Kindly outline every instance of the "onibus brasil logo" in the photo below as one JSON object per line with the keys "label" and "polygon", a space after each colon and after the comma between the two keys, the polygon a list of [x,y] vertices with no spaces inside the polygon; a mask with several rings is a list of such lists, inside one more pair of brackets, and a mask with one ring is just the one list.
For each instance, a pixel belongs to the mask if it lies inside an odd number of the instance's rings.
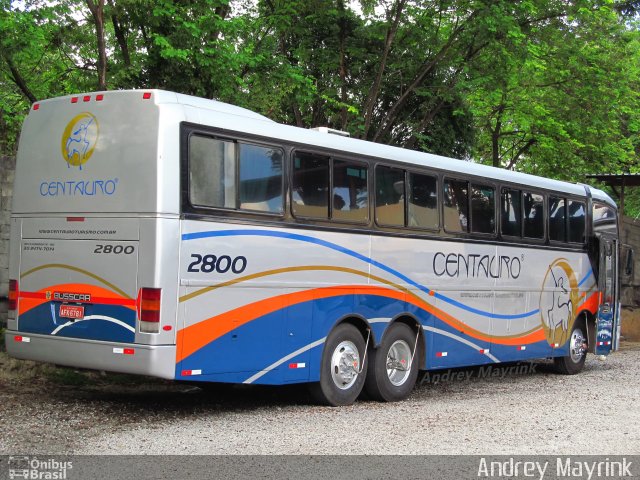
{"label": "onibus brasil logo", "polygon": [[575,273],[565,258],[559,258],[550,265],[545,276],[540,297],[540,313],[543,327],[547,341],[551,345],[557,344],[562,345],[568,340],[574,323],[578,300],[578,286]]}
{"label": "onibus brasil logo", "polygon": [[94,152],[98,138],[99,132],[99,128],[97,120],[95,116],[87,112],[83,112],[74,117],[67,125],[64,130],[61,141],[61,152],[69,168],[76,165],[81,170],[83,165],[87,162]]}

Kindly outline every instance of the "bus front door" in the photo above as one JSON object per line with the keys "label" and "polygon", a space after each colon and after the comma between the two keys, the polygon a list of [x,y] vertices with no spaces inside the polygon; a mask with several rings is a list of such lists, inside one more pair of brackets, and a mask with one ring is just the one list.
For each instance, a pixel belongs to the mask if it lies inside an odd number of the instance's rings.
{"label": "bus front door", "polygon": [[600,239],[599,269],[598,282],[601,299],[598,307],[595,344],[595,349],[594,351],[596,355],[605,355],[609,354],[617,341],[619,330],[619,307],[617,303],[617,291],[618,287],[617,274],[617,240],[603,235]]}

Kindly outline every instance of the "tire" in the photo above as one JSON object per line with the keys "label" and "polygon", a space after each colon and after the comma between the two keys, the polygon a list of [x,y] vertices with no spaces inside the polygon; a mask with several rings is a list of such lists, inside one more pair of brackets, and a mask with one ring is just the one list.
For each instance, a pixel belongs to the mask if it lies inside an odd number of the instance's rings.
{"label": "tire", "polygon": [[320,369],[320,382],[310,384],[310,391],[315,400],[319,403],[331,406],[343,406],[352,404],[361,392],[364,385],[368,363],[368,359],[365,355],[365,342],[359,330],[354,325],[343,323],[334,328],[327,338],[323,351]]}
{"label": "tire", "polygon": [[385,334],[379,347],[371,351],[365,387],[367,394],[373,399],[387,402],[398,401],[406,399],[413,389],[417,380],[418,370],[418,363],[413,354],[413,350],[416,346],[416,333],[407,325],[400,323],[394,323]]}
{"label": "tire", "polygon": [[568,375],[573,375],[579,373],[583,368],[585,363],[587,352],[586,348],[583,347],[587,340],[584,323],[576,321],[570,335],[569,344],[570,353],[566,356],[554,358],[554,366],[557,373]]}

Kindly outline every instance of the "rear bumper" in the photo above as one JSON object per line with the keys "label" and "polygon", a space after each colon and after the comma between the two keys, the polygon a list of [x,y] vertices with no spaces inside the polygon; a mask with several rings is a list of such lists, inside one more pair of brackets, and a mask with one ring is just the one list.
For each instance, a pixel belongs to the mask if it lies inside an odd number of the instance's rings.
{"label": "rear bumper", "polygon": [[5,333],[5,341],[8,354],[15,358],[45,362],[74,367],[123,373],[145,375],[168,379],[175,379],[175,369],[176,349],[175,345],[154,346],[135,344],[129,344],[40,335],[8,330]]}

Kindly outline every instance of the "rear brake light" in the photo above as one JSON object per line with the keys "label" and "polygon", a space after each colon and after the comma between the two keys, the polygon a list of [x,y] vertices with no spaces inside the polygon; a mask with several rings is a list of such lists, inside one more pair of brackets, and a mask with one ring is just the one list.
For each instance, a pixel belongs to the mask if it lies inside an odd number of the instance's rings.
{"label": "rear brake light", "polygon": [[143,99],[150,99],[151,97],[151,92],[144,92],[143,95]]}
{"label": "rear brake light", "polygon": [[36,102],[33,106],[33,110],[38,110],[40,107],[41,106],[37,103]]}
{"label": "rear brake light", "polygon": [[96,97],[96,101],[102,101],[104,99],[104,95],[102,94],[98,94]]}
{"label": "rear brake light", "polygon": [[19,286],[18,281],[14,279],[10,279],[9,282],[8,305],[9,312],[15,312],[17,309]]}
{"label": "rear brake light", "polygon": [[146,333],[159,333],[160,319],[161,289],[157,288],[142,288],[140,296],[140,312],[139,316],[140,324],[140,331]]}
{"label": "rear brake light", "polygon": [[77,103],[78,101],[78,97],[72,97],[71,99],[71,103]]}

